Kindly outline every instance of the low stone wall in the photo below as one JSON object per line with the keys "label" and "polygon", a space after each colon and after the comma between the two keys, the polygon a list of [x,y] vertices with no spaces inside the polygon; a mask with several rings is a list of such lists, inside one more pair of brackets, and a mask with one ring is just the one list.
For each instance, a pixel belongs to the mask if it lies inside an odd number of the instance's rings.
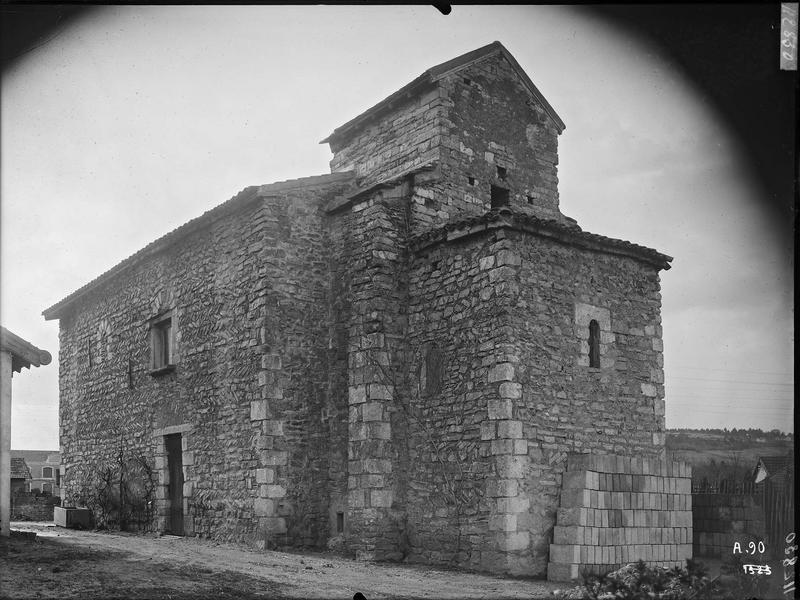
{"label": "low stone wall", "polygon": [[681,565],[692,556],[692,519],[691,468],[687,463],[615,456],[571,455],[562,480],[561,503],[558,511],[548,567],[548,581],[570,581],[583,574],[608,572],[640,559],[651,565],[669,567]]}
{"label": "low stone wall", "polygon": [[744,550],[749,542],[757,542],[764,539],[765,535],[764,513],[760,494],[718,494],[701,493],[692,495],[693,509],[693,555],[711,558],[718,558],[732,554],[735,542],[739,542]]}
{"label": "low stone wall", "polygon": [[24,494],[13,496],[11,504],[11,521],[53,521],[54,507],[59,506],[61,502],[60,498],[51,496],[40,496]]}

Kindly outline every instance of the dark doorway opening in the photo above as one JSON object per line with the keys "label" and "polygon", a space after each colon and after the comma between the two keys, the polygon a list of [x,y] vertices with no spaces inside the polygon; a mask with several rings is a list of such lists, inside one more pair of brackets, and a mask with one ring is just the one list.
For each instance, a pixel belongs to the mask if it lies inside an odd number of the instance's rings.
{"label": "dark doorway opening", "polygon": [[165,445],[167,456],[169,479],[168,489],[169,515],[168,529],[172,535],[184,535],[183,510],[183,489],[182,440],[181,434],[165,435]]}

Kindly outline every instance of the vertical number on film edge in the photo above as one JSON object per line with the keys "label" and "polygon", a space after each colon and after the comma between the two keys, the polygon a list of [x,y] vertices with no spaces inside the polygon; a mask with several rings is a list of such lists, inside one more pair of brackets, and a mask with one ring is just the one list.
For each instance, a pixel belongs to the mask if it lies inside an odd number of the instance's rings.
{"label": "vertical number on film edge", "polygon": [[[797,556],[786,557],[782,562],[784,579],[783,590],[783,594],[792,594],[795,590],[795,565],[797,560]],[[798,549],[797,545],[787,546],[795,541],[795,533],[791,532],[784,538],[787,545],[785,551],[785,555],[794,555]]]}
{"label": "vertical number on film edge", "polygon": [[797,70],[798,21],[798,3],[781,3],[781,34],[779,43],[780,65],[780,70]]}

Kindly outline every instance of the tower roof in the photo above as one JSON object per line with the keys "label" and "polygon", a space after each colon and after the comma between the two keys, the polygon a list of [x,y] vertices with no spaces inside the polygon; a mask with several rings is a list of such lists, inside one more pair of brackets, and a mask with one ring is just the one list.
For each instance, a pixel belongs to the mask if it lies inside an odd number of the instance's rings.
{"label": "tower roof", "polygon": [[422,91],[443,78],[493,54],[498,54],[507,60],[530,93],[534,96],[554,122],[560,134],[565,128],[565,124],[518,63],[506,48],[498,40],[435,66],[427,70],[414,80],[375,105],[336,129],[320,143],[330,143],[348,137],[363,127],[367,123],[391,109],[398,103],[422,93]]}

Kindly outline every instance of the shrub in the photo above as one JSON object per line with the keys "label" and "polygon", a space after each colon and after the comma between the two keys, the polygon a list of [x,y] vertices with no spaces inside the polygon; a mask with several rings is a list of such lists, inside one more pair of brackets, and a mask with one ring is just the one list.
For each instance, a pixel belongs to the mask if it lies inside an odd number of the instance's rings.
{"label": "shrub", "polygon": [[711,599],[711,591],[705,567],[701,564],[688,559],[685,567],[676,567],[669,569],[648,565],[641,560],[636,563],[628,565],[612,573],[601,575],[583,575],[583,598],[591,600],[681,600],[690,598],[698,600]]}

